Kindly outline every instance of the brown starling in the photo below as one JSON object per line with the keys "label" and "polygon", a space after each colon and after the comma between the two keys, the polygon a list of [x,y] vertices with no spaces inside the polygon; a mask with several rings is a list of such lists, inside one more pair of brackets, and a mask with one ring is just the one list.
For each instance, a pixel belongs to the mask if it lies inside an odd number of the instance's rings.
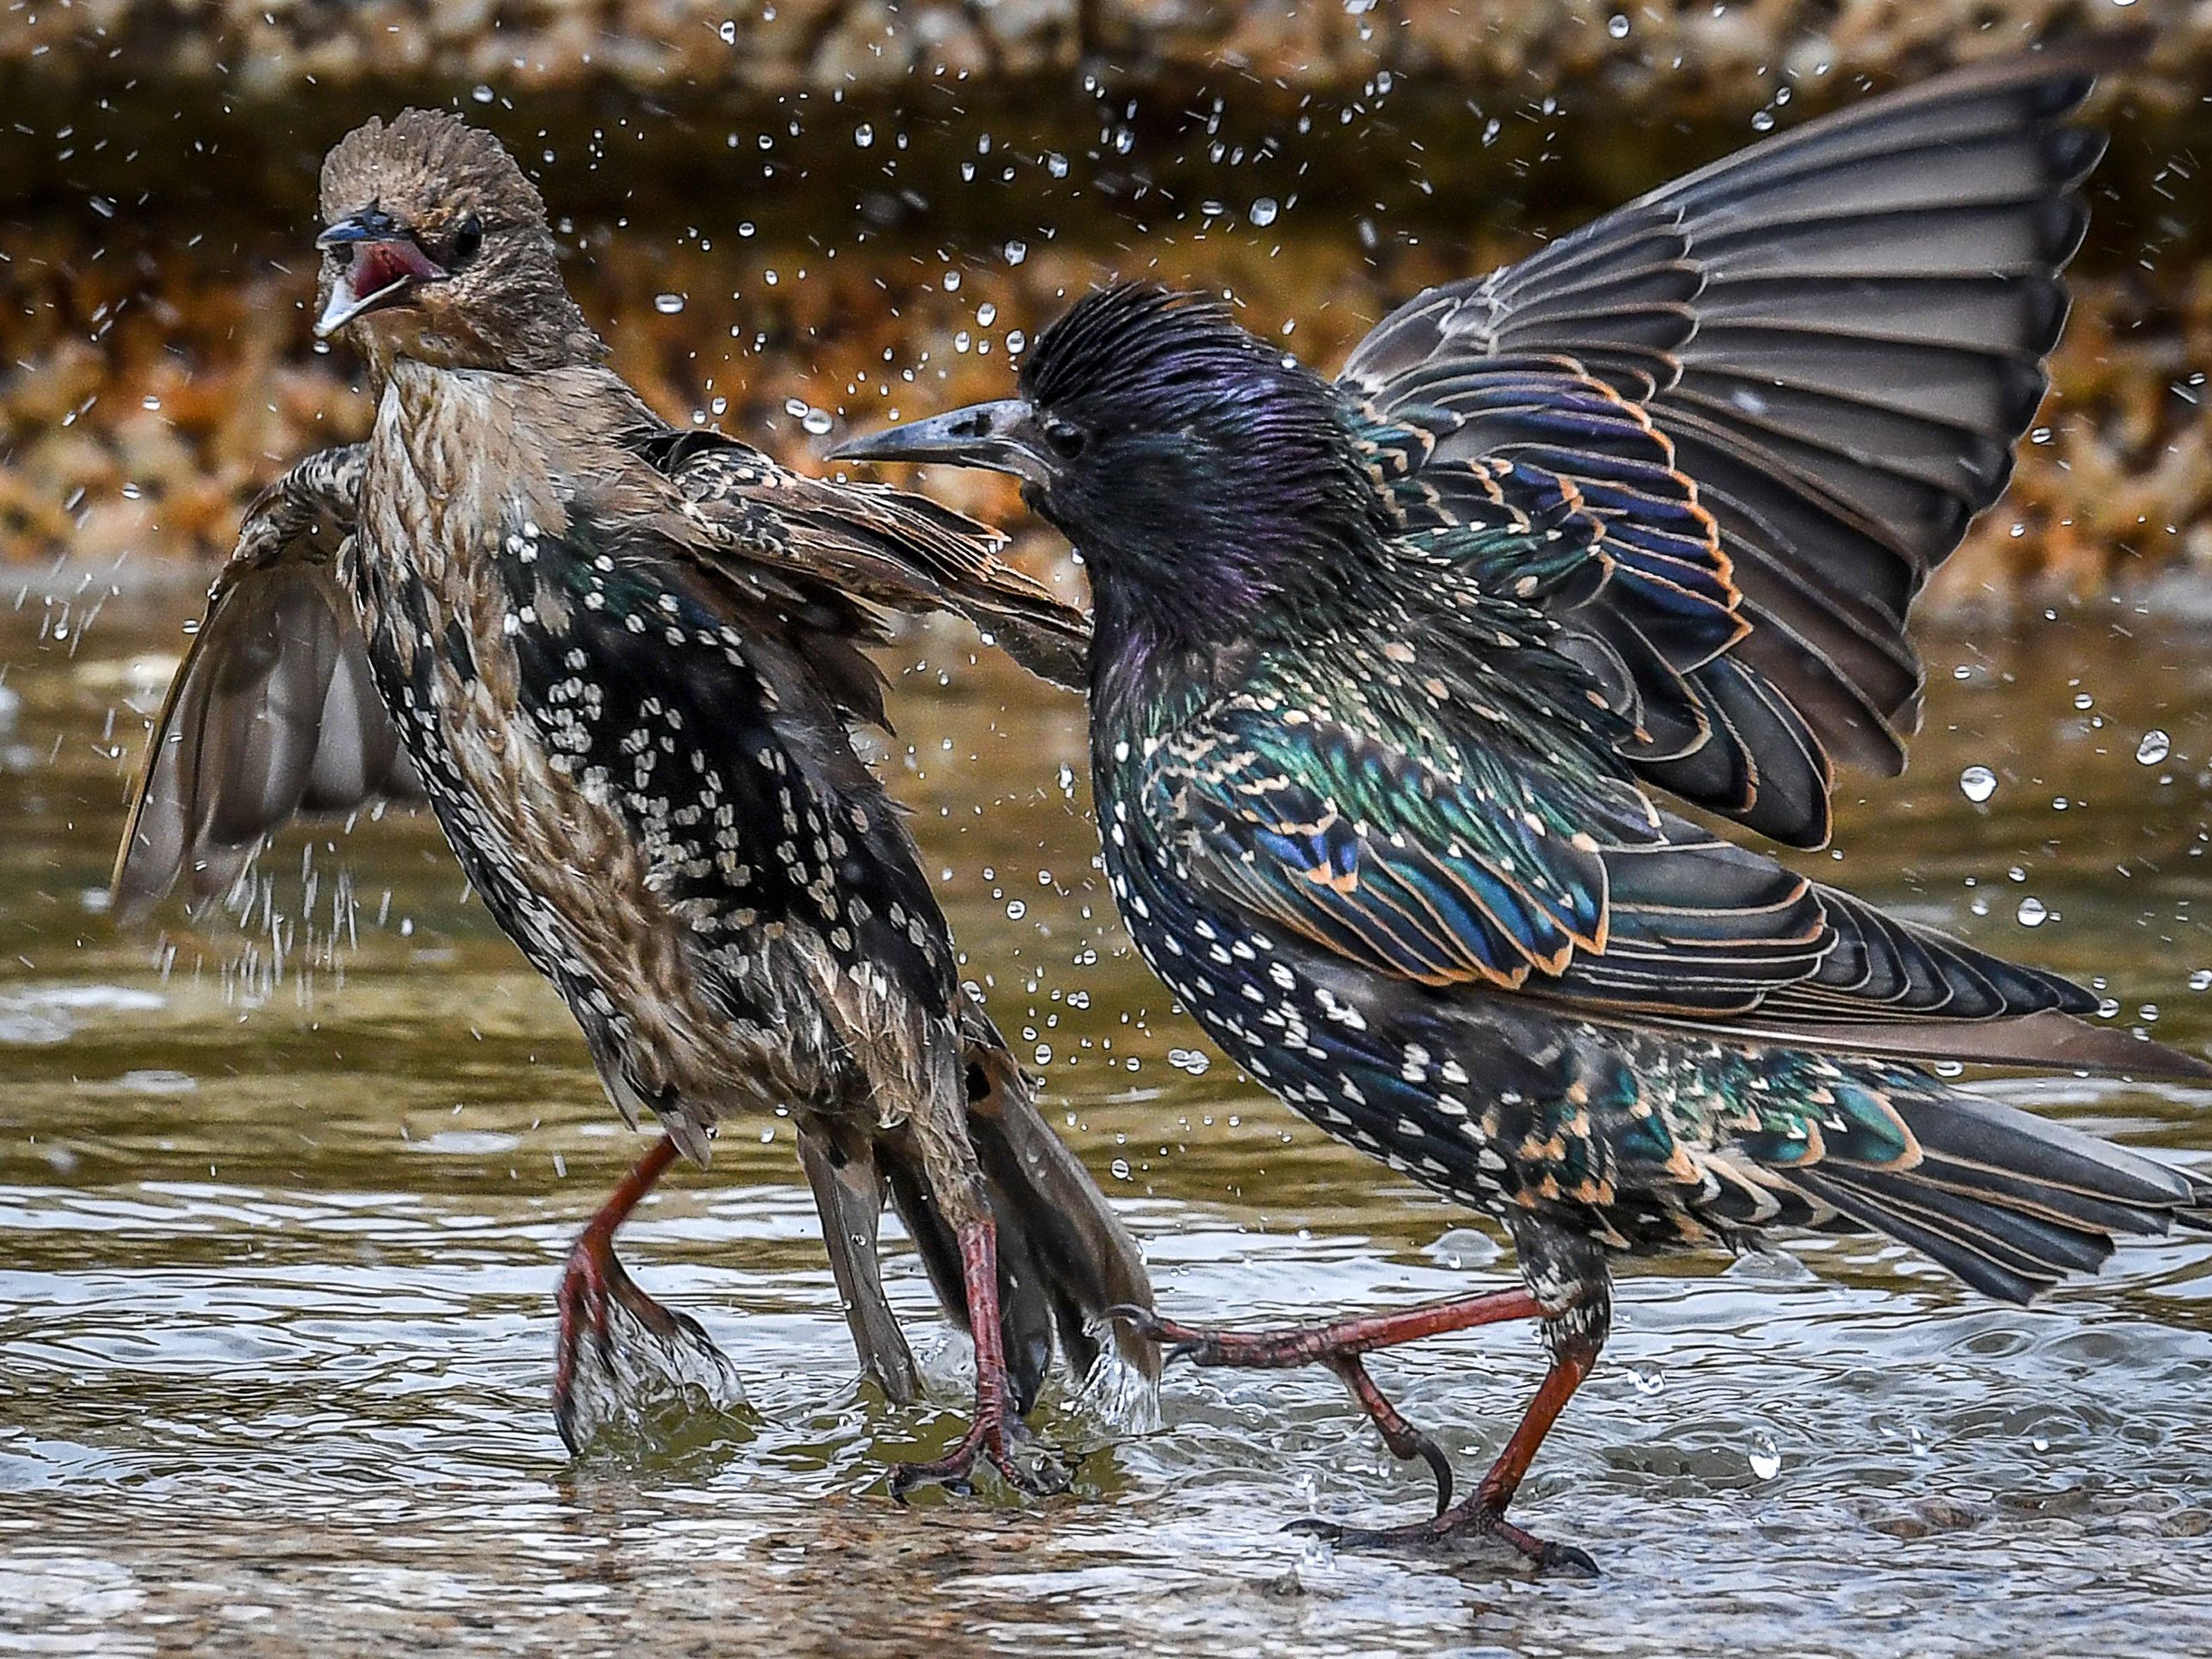
{"label": "brown starling", "polygon": [[[666,1132],[579,1240],[563,1278],[557,1415],[573,1445],[579,1367],[612,1361],[610,1317],[618,1306],[668,1340],[704,1335],[638,1291],[611,1253],[611,1234],[679,1151],[703,1164],[716,1125],[729,1115],[790,1111],[861,1361],[895,1400],[917,1396],[915,1369],[877,1277],[877,1220],[888,1199],[914,1236],[939,1297],[976,1344],[976,1418],[951,1457],[896,1470],[895,1492],[922,1478],[963,1479],[980,1454],[1029,1490],[1065,1483],[1051,1458],[1012,1455],[1056,1345],[1079,1374],[1098,1354],[1089,1322],[1112,1303],[1149,1298],[1141,1257],[1081,1167],[1036,1113],[1029,1083],[958,975],[947,926],[895,808],[849,741],[849,727],[884,722],[882,678],[862,648],[884,637],[884,610],[958,610],[1038,672],[1064,682],[1081,673],[1084,621],[996,558],[990,532],[915,496],[810,480],[718,433],[671,430],[604,363],[604,347],[566,292],[539,195],[498,142],[447,113],[412,111],[348,135],[324,164],[320,335],[347,337],[367,356],[377,413],[367,442],[308,457],[255,503],[161,715],[115,876],[120,907],[137,912],[186,874],[200,894],[224,889],[270,830],[296,813],[341,813],[373,801],[427,802],[485,907],[570,1006],[613,1103],[633,1124],[649,1112]],[[1127,1339],[1123,1357],[1150,1375],[1157,1351]]]}

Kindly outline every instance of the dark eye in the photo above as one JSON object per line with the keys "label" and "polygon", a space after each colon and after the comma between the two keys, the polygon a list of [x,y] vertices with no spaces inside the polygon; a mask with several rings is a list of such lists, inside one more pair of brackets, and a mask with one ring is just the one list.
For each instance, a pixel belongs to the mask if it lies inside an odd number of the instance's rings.
{"label": "dark eye", "polygon": [[464,263],[474,256],[480,247],[484,230],[480,218],[472,213],[462,224],[455,233],[450,245],[449,263],[454,265]]}
{"label": "dark eye", "polygon": [[1065,421],[1054,420],[1047,423],[1044,428],[1044,436],[1048,443],[1061,457],[1071,459],[1081,454],[1085,443],[1085,436],[1080,429]]}

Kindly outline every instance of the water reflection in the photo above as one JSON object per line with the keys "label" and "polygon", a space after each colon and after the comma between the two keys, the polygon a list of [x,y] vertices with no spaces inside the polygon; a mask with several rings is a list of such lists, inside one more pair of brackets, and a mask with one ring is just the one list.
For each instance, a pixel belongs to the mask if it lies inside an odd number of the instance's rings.
{"label": "water reflection", "polygon": [[[1157,1433],[1118,1439],[1080,1402],[1056,1401],[1046,1432],[1085,1456],[1075,1495],[1039,1505],[882,1497],[883,1460],[941,1451],[959,1421],[964,1359],[911,1260],[889,1272],[938,1403],[898,1411],[860,1389],[785,1129],[766,1121],[723,1142],[712,1174],[673,1180],[624,1237],[640,1282],[702,1321],[744,1379],[753,1415],[707,1421],[665,1455],[567,1465],[548,1412],[554,1278],[573,1230],[632,1156],[562,1010],[469,902],[429,825],[407,819],[285,843],[239,917],[119,936],[99,905],[141,709],[182,605],[119,606],[58,641],[32,602],[0,624],[10,715],[0,759],[0,1631],[108,1651],[270,1641],[272,1645],[673,1643],[809,1650],[1268,1652],[1292,1640],[1335,1651],[2202,1651],[2212,1644],[2212,1245],[2197,1237],[2124,1251],[2115,1272],[2029,1313],[1978,1302],[1893,1246],[1815,1241],[1786,1256],[1632,1268],[1609,1359],[1549,1445],[1526,1491],[1532,1523],[1592,1548],[1608,1571],[1597,1585],[1537,1584],[1490,1560],[1441,1567],[1335,1557],[1279,1527],[1300,1514],[1412,1514],[1426,1477],[1394,1464],[1325,1375],[1175,1371]],[[1218,1060],[1127,952],[1092,861],[1076,706],[976,665],[951,635],[911,645],[903,739],[884,749],[995,1015],[1045,1071],[1068,1133],[1128,1211],[1171,1308],[1261,1321],[1436,1297],[1506,1269],[1490,1233],[1303,1127]],[[2212,941],[2194,918],[2203,900],[2212,672],[2199,642],[2123,613],[2011,639],[1938,641],[1930,721],[1906,779],[1850,789],[1831,876],[1920,918],[2106,983],[2123,1017],[2200,1050],[2212,1034]],[[1541,1366],[1532,1334],[1501,1328],[1386,1355],[1379,1377],[1466,1468],[1484,1463]],[[2029,1079],[1988,1085],[2007,1098],[2186,1158],[2212,1151],[2203,1091]],[[1959,782],[1975,765],[1997,781],[1980,802]]]}

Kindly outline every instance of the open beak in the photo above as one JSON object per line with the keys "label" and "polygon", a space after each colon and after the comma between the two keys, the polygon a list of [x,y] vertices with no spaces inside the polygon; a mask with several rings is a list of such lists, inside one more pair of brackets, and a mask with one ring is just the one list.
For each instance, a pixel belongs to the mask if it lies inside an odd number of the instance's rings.
{"label": "open beak", "polygon": [[325,339],[358,317],[375,310],[404,303],[415,287],[446,277],[446,270],[424,253],[412,236],[387,214],[373,209],[330,226],[316,240],[319,251],[350,250],[350,258],[332,281],[327,300],[313,328],[317,337]]}
{"label": "open beak", "polygon": [[1052,484],[1057,469],[1035,410],[1025,399],[1011,399],[969,405],[920,421],[844,441],[828,451],[830,459],[942,463],[1007,473],[1041,486]]}

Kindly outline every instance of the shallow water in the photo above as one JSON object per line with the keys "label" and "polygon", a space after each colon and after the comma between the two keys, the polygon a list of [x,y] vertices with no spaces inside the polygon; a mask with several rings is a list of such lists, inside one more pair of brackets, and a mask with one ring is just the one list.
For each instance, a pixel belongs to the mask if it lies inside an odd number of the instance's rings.
{"label": "shallow water", "polygon": [[[1157,1432],[1126,1437],[1063,1400],[1040,1419],[1049,1436],[1090,1452],[1075,1496],[1038,1505],[926,1495],[902,1513],[883,1495],[883,1460],[942,1447],[960,1421],[962,1363],[910,1259],[891,1269],[939,1391],[933,1409],[889,1409],[860,1390],[785,1128],[729,1134],[710,1173],[679,1173],[623,1236],[640,1282],[703,1322],[746,1381],[752,1412],[704,1421],[661,1455],[568,1464],[548,1415],[553,1279],[570,1236],[643,1142],[621,1132],[562,1009],[469,901],[431,825],[402,818],[280,843],[248,913],[118,933],[100,903],[130,766],[192,600],[177,592],[84,612],[0,591],[0,1646],[46,1652],[315,1645],[915,1650],[1412,1653],[2204,1653],[2212,1644],[2212,1240],[2142,1247],[2031,1313],[1981,1303],[1895,1247],[1831,1240],[1783,1257],[1631,1266],[1608,1360],[1552,1438],[1515,1515],[1597,1556],[1600,1582],[1542,1582],[1488,1556],[1444,1563],[1339,1557],[1279,1528],[1303,1514],[1416,1515],[1426,1476],[1395,1465],[1326,1375],[1171,1372]],[[1261,1322],[1434,1297],[1510,1272],[1490,1233],[1304,1127],[1217,1059],[1127,952],[1092,864],[1076,702],[1019,681],[946,634],[901,653],[902,739],[888,755],[994,1012],[1044,1073],[1071,1139],[1130,1215],[1170,1311]],[[2199,1050],[2212,1033],[2212,936],[2204,930],[2212,650],[2122,607],[2051,624],[1936,638],[1929,723],[1905,779],[1850,784],[1832,878],[1998,948],[2109,981],[2126,1018]],[[1532,1334],[1505,1328],[1399,1350],[1374,1370],[1474,1476],[1511,1425],[1541,1365]],[[2188,1162],[2212,1166],[2212,1093],[2114,1083],[2005,1080],[1981,1086]],[[1972,765],[1997,774],[1986,804],[1961,792]]]}

